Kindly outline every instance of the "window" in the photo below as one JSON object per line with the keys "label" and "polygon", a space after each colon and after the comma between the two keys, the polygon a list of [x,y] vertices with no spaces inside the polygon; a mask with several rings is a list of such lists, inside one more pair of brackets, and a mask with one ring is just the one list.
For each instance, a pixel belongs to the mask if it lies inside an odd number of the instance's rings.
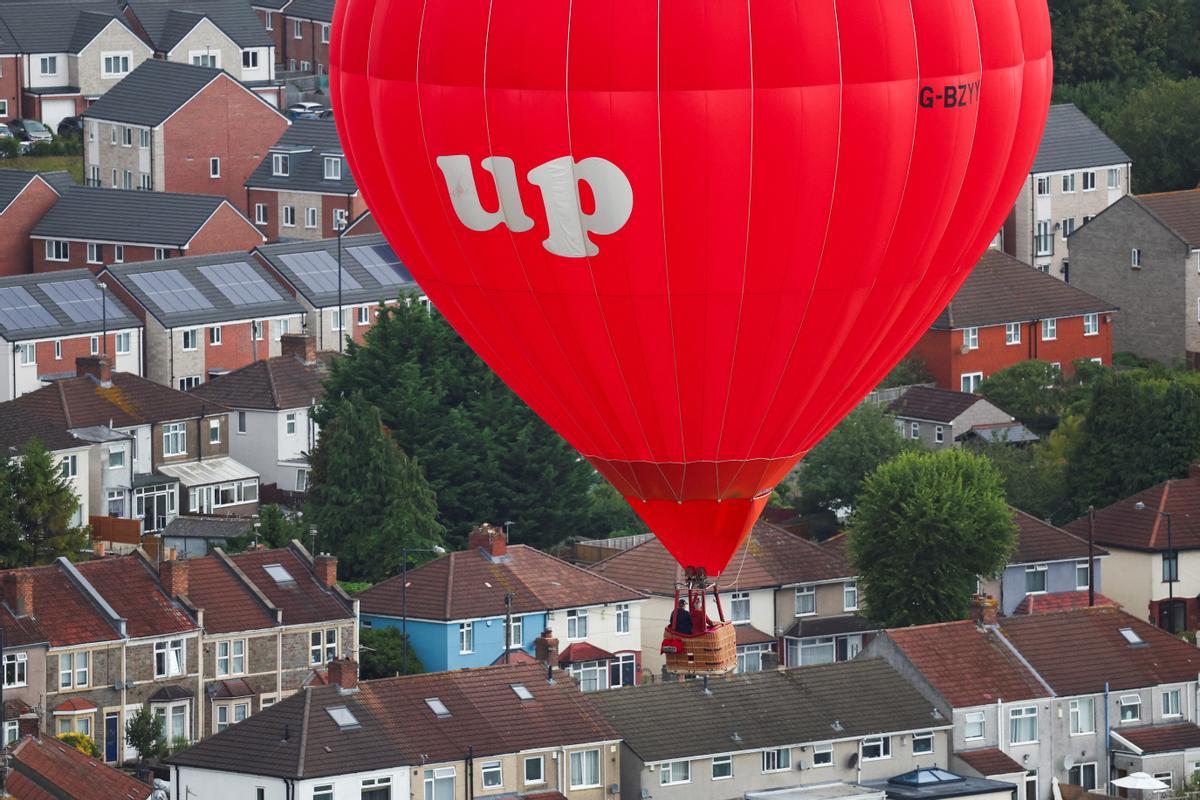
{"label": "window", "polygon": [[303,72],[310,72],[312,67],[311,62],[304,60],[300,60],[300,70]]}
{"label": "window", "polygon": [[1173,582],[1178,581],[1178,555],[1177,551],[1166,551],[1161,555],[1162,563],[1162,582]]}
{"label": "window", "polygon": [[1173,773],[1168,771],[1169,772],[1158,772],[1153,774],[1153,777],[1167,785],[1169,789],[1173,787],[1174,780],[1173,779]]}
{"label": "window", "polygon": [[132,147],[133,140],[132,133],[132,128],[124,125],[121,129],[121,145],[124,147]]}
{"label": "window", "polygon": [[190,53],[190,61],[192,65],[213,68],[219,68],[220,57],[220,51],[214,52],[194,52]]}
{"label": "window", "polygon": [[1131,267],[1140,269],[1142,266],[1142,252],[1140,248],[1133,248],[1131,251]]}
{"label": "window", "polygon": [[4,747],[16,742],[20,737],[19,726],[19,720],[6,720],[4,726]]}
{"label": "window", "polygon": [[1176,717],[1181,715],[1181,693],[1179,689],[1171,689],[1163,691],[1161,696],[1162,704],[1162,715],[1165,717]]}
{"label": "window", "polygon": [[609,671],[604,661],[594,660],[591,661],[572,663],[569,668],[570,673],[578,684],[581,691],[587,692],[600,691],[608,688]]}
{"label": "window", "polygon": [[[100,186],[100,168],[96,165],[89,166],[89,176],[86,185],[93,186]],[[94,129],[89,129],[89,133],[94,133]]]}
{"label": "window", "polygon": [[288,176],[290,171],[290,160],[288,154],[272,153],[272,176]]}
{"label": "window", "polygon": [[1025,589],[1027,594],[1046,593],[1047,577],[1047,565],[1042,564],[1027,566],[1025,569]]}
{"label": "window", "polygon": [[459,623],[458,629],[460,653],[464,654],[473,652],[473,622]]}
{"label": "window", "polygon": [[318,222],[318,217],[317,208],[313,207],[306,207],[305,212],[305,227],[309,229],[316,229]]}
{"label": "window", "polygon": [[936,425],[935,428],[934,438],[936,443],[944,443],[944,426],[940,425]]}
{"label": "window", "polygon": [[346,329],[348,320],[347,317],[347,309],[335,309],[330,311],[331,326],[331,330],[336,331],[340,331]]}
{"label": "window", "polygon": [[59,655],[59,688],[64,689],[88,687],[89,681],[89,669],[90,653],[85,652],[65,653]]}
{"label": "window", "polygon": [[286,205],[281,207],[281,213],[282,225],[285,227],[295,227],[295,210],[294,206]]}
{"label": "window", "polygon": [[210,326],[208,329],[208,343],[212,346],[218,346],[222,344],[222,327],[218,325],[219,326]]}
{"label": "window", "polygon": [[660,785],[668,785],[690,783],[691,779],[690,774],[690,762],[686,760],[675,761],[663,763],[660,767]]}
{"label": "window", "polygon": [[1032,706],[1009,709],[1010,727],[1010,744],[1025,744],[1038,742],[1037,708]]}
{"label": "window", "polygon": [[630,605],[627,603],[620,603],[615,606],[615,621],[616,633],[621,634],[628,634],[630,631]]}
{"label": "window", "polygon": [[245,411],[237,411],[237,433],[244,434],[247,432],[247,415]]}
{"label": "window", "polygon": [[1062,237],[1064,241],[1075,231],[1075,217],[1069,217],[1061,219],[1061,227]]}
{"label": "window", "polygon": [[446,767],[433,770],[424,770],[424,800],[455,800],[455,771],[453,767]]}
{"label": "window", "polygon": [[182,330],[182,349],[186,351],[197,350],[198,331],[194,328]]}
{"label": "window", "polygon": [[310,664],[316,665],[329,662],[335,659],[337,655],[337,629],[325,629],[310,632]]}
{"label": "window", "polygon": [[843,605],[844,611],[858,611],[858,593],[856,580],[843,583]]}
{"label": "window", "polygon": [[180,378],[178,382],[180,392],[181,391],[187,391],[201,384],[200,376],[186,376]]}
{"label": "window", "polygon": [[1112,189],[1120,189],[1122,185],[1121,168],[1109,168],[1107,171],[1107,188]]}
{"label": "window", "polygon": [[102,77],[109,78],[124,75],[129,72],[130,60],[130,53],[104,53],[102,56]]}
{"label": "window", "polygon": [[588,611],[585,609],[571,609],[566,612],[567,622],[567,638],[570,640],[576,640],[585,639],[588,634]]}
{"label": "window", "polygon": [[18,359],[19,364],[23,366],[30,366],[36,364],[36,351],[35,344],[31,343],[22,343],[17,346]]}
{"label": "window", "polygon": [[1038,177],[1036,180],[1036,196],[1048,196],[1050,193],[1050,181],[1049,177]]}
{"label": "window", "polygon": [[268,224],[269,219],[268,216],[268,206],[264,203],[255,203],[255,220],[256,224]]}
{"label": "window", "polygon": [[1051,318],[1041,320],[1041,340],[1046,341],[1056,340],[1057,332],[1057,319]]}
{"label": "window", "polygon": [[186,428],[185,423],[176,422],[163,424],[163,456],[172,456],[185,454],[187,450],[186,437]]}
{"label": "window", "polygon": [[960,377],[960,390],[965,393],[973,393],[977,391],[982,383],[983,379],[983,372],[974,372],[972,373],[963,373]]}
{"label": "window", "polygon": [[975,350],[979,348],[979,330],[976,326],[963,329],[963,347],[967,350]]}
{"label": "window", "polygon": [[4,654],[4,687],[9,688],[27,686],[27,653],[22,652]]}
{"label": "window", "polygon": [[509,624],[508,648],[520,648],[523,644],[523,618],[519,616],[513,616]]}
{"label": "window", "polygon": [[1095,730],[1094,715],[1094,698],[1077,698],[1070,701],[1069,706],[1070,728],[1071,735],[1093,734]]}
{"label": "window", "polygon": [[914,755],[921,754],[931,754],[934,750],[934,740],[932,732],[920,732],[912,734],[912,752]]}
{"label": "window", "polygon": [[867,738],[862,741],[862,760],[873,760],[891,758],[891,736],[875,737]]}
{"label": "window", "polygon": [[103,263],[103,246],[97,243],[92,242],[88,242],[86,246],[86,259],[88,264],[99,264]]}
{"label": "window", "polygon": [[1081,226],[1088,224],[1093,218],[1094,220],[1094,215],[1083,215],[1082,219]]}
{"label": "window", "polygon": [[492,789],[502,787],[503,783],[502,769],[501,762],[497,761],[485,762],[481,765],[482,784],[485,789]]}
{"label": "window", "polygon": [[1051,222],[1048,220],[1041,220],[1036,223],[1035,230],[1035,255],[1040,256],[1046,256],[1053,255],[1054,249],[1054,243],[1051,228]]}
{"label": "window", "polygon": [[155,247],[154,250],[154,260],[163,260],[168,258],[167,248]]}
{"label": "window", "polygon": [[183,639],[174,639],[168,641],[158,642],[154,644],[155,662],[155,678],[174,677],[185,673],[185,644]]}
{"label": "window", "polygon": [[[118,188],[118,170],[114,168],[111,171],[111,184],[112,188]],[[113,133],[113,144],[116,144],[116,129],[114,126]]]}
{"label": "window", "polygon": [[569,785],[572,790],[598,787],[600,783],[600,751],[596,749],[573,752],[569,755],[570,770]]}
{"label": "window", "polygon": [[54,340],[54,357],[57,361],[62,359],[62,344],[61,340]]}
{"label": "window", "polygon": [[210,157],[210,178],[220,178],[220,161],[219,157]]}
{"label": "window", "polygon": [[115,334],[115,349],[117,355],[128,355],[131,351],[131,332],[128,331]]}
{"label": "window", "polygon": [[1093,313],[1089,314],[1085,314],[1083,318],[1083,328],[1085,336],[1091,336],[1098,335],[1099,331],[1099,317],[1098,313]]}
{"label": "window", "polygon": [[1006,323],[1005,328],[1005,345],[1019,345],[1021,341],[1021,323]]}
{"label": "window", "polygon": [[360,800],[390,800],[391,796],[391,787],[392,781],[390,776],[362,779],[361,788]]}
{"label": "window", "polygon": [[348,212],[344,209],[334,209],[333,214],[333,223],[334,229],[339,231],[344,229],[347,225],[348,221]]}
{"label": "window", "polygon": [[1063,193],[1071,193],[1075,192],[1076,182],[1074,173],[1061,175],[1061,185]]}
{"label": "window", "polygon": [[984,726],[985,724],[985,716],[983,712],[968,712],[964,718],[964,738],[968,740],[979,739],[984,738],[985,734]]}
{"label": "window", "polygon": [[57,56],[42,56],[39,61],[39,72],[41,76],[51,76],[57,73]]}
{"label": "window", "polygon": [[308,474],[308,470],[302,468],[297,469],[295,485],[295,490],[298,492],[305,492],[307,488]]}
{"label": "window", "polygon": [[259,55],[256,50],[248,49],[242,51],[242,59],[243,69],[257,69],[259,65]]}
{"label": "window", "polygon": [[1076,562],[1075,573],[1075,585],[1077,590],[1088,589],[1090,584],[1090,569],[1087,561]]}
{"label": "window", "polygon": [[711,765],[711,780],[722,780],[732,778],[733,774],[732,758],[730,755],[713,757]]}
{"label": "window", "polygon": [[791,765],[790,761],[791,753],[790,748],[777,748],[779,749],[766,750],[762,752],[762,772],[766,773],[782,771],[790,769]]}
{"label": "window", "polygon": [[1070,768],[1068,774],[1068,783],[1090,791],[1097,787],[1097,767],[1095,763],[1077,764]]}
{"label": "window", "polygon": [[750,596],[748,592],[735,592],[730,595],[731,601],[731,620],[736,624],[750,623]]}
{"label": "window", "polygon": [[542,756],[526,757],[523,762],[524,778],[525,785],[537,785],[545,783],[544,764],[544,760]]}
{"label": "window", "polygon": [[88,736],[92,736],[92,730],[93,714],[90,712],[74,712],[64,716],[59,716],[56,721],[56,732],[58,736],[67,733],[80,733]]}
{"label": "window", "polygon": [[139,130],[139,145],[141,149],[148,149],[150,146],[151,135],[149,129],[144,128]]}
{"label": "window", "polygon": [[51,261],[69,261],[69,242],[62,240],[48,240],[45,241],[45,259]]}
{"label": "window", "polygon": [[77,476],[77,455],[64,456],[60,463],[60,473],[62,478],[72,478]]}
{"label": "window", "polygon": [[918,439],[920,435],[920,423],[916,422],[910,422],[910,439]]}
{"label": "window", "polygon": [[340,180],[342,176],[342,159],[338,157],[325,156],[324,161],[324,178],[328,180]]}
{"label": "window", "polygon": [[833,748],[832,743],[825,743],[823,744],[817,744],[813,746],[812,767],[832,766],[833,762]]}
{"label": "window", "polygon": [[[331,784],[314,786],[312,800],[334,800],[334,786]],[[258,789],[260,796],[259,800],[263,800],[265,793],[265,789]]]}
{"label": "window", "polygon": [[220,443],[220,419],[209,419],[209,444],[215,444]]}
{"label": "window", "polygon": [[763,671],[763,654],[772,652],[773,646],[768,643],[737,646],[735,674],[745,674]]}
{"label": "window", "polygon": [[297,412],[288,412],[285,416],[285,433],[290,436],[296,434],[297,424]]}
{"label": "window", "polygon": [[216,732],[220,732],[226,730],[230,724],[235,724],[244,720],[249,714],[249,704],[244,702],[230,705],[222,705],[216,707]]}
{"label": "window", "polygon": [[109,456],[108,465],[110,469],[114,469],[123,468],[125,465],[125,449],[111,449],[108,454]]}
{"label": "window", "polygon": [[1086,192],[1094,191],[1096,187],[1096,171],[1086,171],[1082,173],[1082,190]]}
{"label": "window", "polygon": [[114,263],[124,263],[124,245],[114,245]]}
{"label": "window", "polygon": [[800,616],[816,614],[816,591],[815,586],[808,585],[797,587],[795,591],[795,615]]}
{"label": "window", "polygon": [[321,43],[329,43],[330,39],[330,24],[321,24]]}
{"label": "window", "polygon": [[302,21],[296,18],[293,22],[293,38],[298,39],[303,39],[302,25]]}

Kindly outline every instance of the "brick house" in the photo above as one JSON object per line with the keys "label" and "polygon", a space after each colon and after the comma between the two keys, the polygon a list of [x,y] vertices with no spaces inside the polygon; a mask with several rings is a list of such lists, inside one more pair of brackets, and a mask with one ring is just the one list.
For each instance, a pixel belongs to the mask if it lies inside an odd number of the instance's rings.
{"label": "brick house", "polygon": [[348,166],[334,121],[330,119],[295,121],[272,146],[246,182],[246,206],[248,213],[268,241],[299,239],[318,240],[337,236],[339,231],[366,211],[365,204]]}
{"label": "brick house", "polygon": [[261,26],[272,42],[276,68],[282,68],[284,43],[283,34],[284,29],[282,12],[290,0],[251,0],[250,6],[258,18]]}
{"label": "brick house", "polygon": [[1120,305],[1122,311],[1113,328],[1113,349],[1170,363],[1186,358],[1193,368],[1200,366],[1200,190],[1193,190],[1124,197],[1069,239],[1070,253],[1073,264],[1072,283],[1085,290],[1107,298]]}
{"label": "brick house", "polygon": [[973,393],[987,376],[1023,360],[1037,359],[1057,365],[1066,374],[1073,374],[1075,361],[1085,359],[1110,366],[1112,355],[1112,316],[1116,306],[1029,266],[998,250],[987,251],[957,293],[909,354],[921,360],[940,388]]}
{"label": "brick house", "polygon": [[305,310],[276,278],[245,252],[236,252],[105,266],[102,275],[111,284],[113,293],[124,300],[144,322],[146,333],[146,376],[159,383],[183,390],[189,389],[215,376],[233,371],[255,361],[280,355],[280,336],[302,328]]}
{"label": "brick house", "polygon": [[49,2],[0,4],[0,22],[3,26],[6,57],[0,67],[8,78],[0,78],[0,117],[25,117],[40,120],[53,130],[64,117],[80,114],[92,102],[104,94],[140,63],[152,56],[152,50],[122,20],[113,2]]}
{"label": "brick house", "polygon": [[283,27],[280,40],[282,47],[279,55],[281,63],[288,72],[308,73],[318,76],[326,76],[329,70],[329,44],[334,5],[334,0],[290,0],[281,11]]}
{"label": "brick house", "polygon": [[1021,261],[1064,281],[1071,280],[1066,238],[1131,190],[1131,158],[1073,104],[1051,105],[1040,148],[1028,177],[1001,233],[1003,250]]}
{"label": "brick house", "polygon": [[[261,262],[289,287],[308,313],[305,331],[315,337],[317,351],[339,350],[339,334],[360,343],[375,320],[374,308],[379,305],[400,302],[402,298],[429,302],[382,235],[363,235],[306,242],[291,242],[257,247],[254,252]],[[340,314],[338,283],[341,275]]]}
{"label": "brick house", "polygon": [[85,116],[85,169],[89,186],[223,196],[244,213],[246,200],[243,185],[274,141],[289,127],[286,118],[254,92],[221,69],[155,60],[147,61],[90,108]]}
{"label": "brick house", "polygon": [[60,196],[53,183],[38,173],[16,170],[1,170],[0,175],[0,277],[26,274],[32,271],[32,247],[29,237],[31,230],[51,206],[57,202]]}
{"label": "brick house", "polygon": [[108,353],[117,369],[141,375],[143,354],[143,327],[141,321],[111,292],[103,291],[97,279],[88,270],[76,269],[50,273],[0,278],[0,351],[6,354],[5,367],[0,370],[0,402],[43,387],[48,380],[74,374],[77,357]]}
{"label": "brick house", "polygon": [[979,395],[925,386],[912,386],[888,406],[888,413],[894,417],[897,430],[903,438],[918,441],[924,446],[937,449],[959,446],[969,438],[979,438],[989,441],[1001,441],[1017,444],[1035,441],[1038,437],[1007,413]]}
{"label": "brick house", "polygon": [[223,197],[215,196],[83,187],[72,187],[63,191],[61,199],[45,214],[31,232],[34,273],[82,267],[98,271],[104,265],[242,250],[246,251],[262,243],[262,237],[236,207]]}

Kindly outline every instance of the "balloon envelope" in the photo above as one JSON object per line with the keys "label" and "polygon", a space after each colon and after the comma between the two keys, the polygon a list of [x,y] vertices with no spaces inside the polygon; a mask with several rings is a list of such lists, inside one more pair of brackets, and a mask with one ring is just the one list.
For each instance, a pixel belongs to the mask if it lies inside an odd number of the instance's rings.
{"label": "balloon envelope", "polygon": [[615,485],[682,564],[720,574],[756,519],[773,487],[903,356],[952,296],[1002,223],[1033,163],[1053,84],[1046,0],[881,0],[652,2],[641,0],[338,0],[331,55],[333,100],[349,163],[381,227],[439,311],[508,385]]}

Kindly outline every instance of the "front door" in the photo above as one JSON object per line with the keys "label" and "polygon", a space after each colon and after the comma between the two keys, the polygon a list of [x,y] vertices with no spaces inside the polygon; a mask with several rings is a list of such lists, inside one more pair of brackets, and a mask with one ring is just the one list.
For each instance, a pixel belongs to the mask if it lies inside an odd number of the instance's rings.
{"label": "front door", "polygon": [[117,762],[120,742],[120,733],[119,714],[115,712],[105,714],[105,751],[104,756],[106,762],[113,763]]}

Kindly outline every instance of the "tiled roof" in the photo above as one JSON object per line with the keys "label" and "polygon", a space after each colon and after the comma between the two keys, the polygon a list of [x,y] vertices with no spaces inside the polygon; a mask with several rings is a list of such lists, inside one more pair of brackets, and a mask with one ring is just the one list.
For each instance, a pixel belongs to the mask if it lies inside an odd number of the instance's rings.
{"label": "tiled roof", "polygon": [[1193,248],[1200,247],[1200,189],[1140,195],[1133,198],[1148,210],[1164,224],[1170,228]]}
{"label": "tiled roof", "polygon": [[[407,611],[409,617],[430,620],[458,620],[500,616],[505,613],[505,594],[512,593],[512,612],[518,614],[637,600],[643,595],[605,577],[598,576],[528,546],[512,545],[507,548],[507,555],[495,563],[479,549],[454,552],[408,570]],[[401,578],[396,575],[356,595],[362,613],[397,617],[401,615]]]}
{"label": "tiled roof", "polygon": [[285,8],[286,16],[325,22],[330,22],[332,18],[334,0],[293,0]]}
{"label": "tiled roof", "polygon": [[[255,362],[229,373],[215,377],[191,390],[193,394],[213,400],[233,409],[256,409],[277,410],[303,408],[321,400],[324,392],[324,381],[328,376],[326,362],[320,359],[308,365],[292,354]],[[328,360],[333,354],[323,354]]]}
{"label": "tiled roof", "polygon": [[86,117],[153,127],[159,125],[207,85],[225,73],[220,69],[167,61],[153,58],[144,61],[84,111]]}
{"label": "tiled roof", "polygon": [[776,641],[775,637],[752,626],[747,624],[735,625],[735,642],[737,646],[756,644],[773,643]]}
{"label": "tiled roof", "polygon": [[[246,182],[246,187],[347,195],[355,195],[359,190],[346,162],[335,122],[331,119],[295,120],[271,148]],[[342,157],[340,179],[326,179],[324,169],[324,155]],[[273,175],[273,153],[287,153],[289,157],[288,175],[284,176]]]}
{"label": "tiled roof", "polygon": [[114,624],[72,580],[60,564],[55,564],[23,570],[33,574],[33,623],[41,634],[39,638],[55,647],[119,640],[120,636]]}
{"label": "tiled roof", "polygon": [[271,47],[272,41],[261,22],[245,0],[128,0],[128,4],[147,33],[157,51],[169,53],[205,16],[240,48]]}
{"label": "tiled roof", "polygon": [[977,750],[956,751],[955,755],[984,777],[995,775],[1013,774],[1026,772],[1025,767],[1018,763],[1010,756],[997,748],[985,748]]}
{"label": "tiled roof", "polygon": [[21,408],[9,401],[0,404],[0,448],[4,448],[6,453],[9,447],[21,448],[32,439],[38,439],[47,450],[54,451],[82,447],[88,444],[73,436],[61,422],[48,418],[32,410]]}
{"label": "tiled roof", "polygon": [[162,533],[164,538],[185,538],[228,539],[242,536],[252,531],[253,519],[241,517],[214,517],[191,515],[178,516],[168,524]]}
{"label": "tiled roof", "polygon": [[15,3],[0,3],[0,21],[3,27],[3,41],[23,53],[77,53],[116,18],[123,27],[129,28],[119,17],[116,3],[108,1],[100,2],[57,2],[46,0],[42,2]]}
{"label": "tiled roof", "polygon": [[[1168,520],[1158,511],[1170,513],[1171,543],[1174,549],[1200,549],[1200,466],[1193,465],[1189,477],[1165,481],[1096,511],[1094,534],[1095,541],[1106,546],[1146,551],[1162,551],[1167,549]],[[1089,522],[1086,515],[1065,525],[1065,529],[1081,537],[1087,536]],[[1138,502],[1144,503],[1146,509],[1140,511],[1135,507]]]}
{"label": "tiled roof", "polygon": [[[559,674],[553,684],[546,681],[545,668],[538,664],[521,664],[409,676],[361,682],[357,692],[343,693],[335,685],[310,687],[169,759],[171,764],[268,776],[311,778],[399,766],[462,759],[466,742],[473,745],[476,757],[616,740],[617,733],[572,681]],[[326,709],[344,706],[360,724],[357,728],[340,730]],[[433,696],[441,700],[451,714],[438,719],[425,701]],[[520,683],[534,696],[522,701],[511,687]]]}
{"label": "tiled roof", "polygon": [[228,558],[213,554],[206,557],[188,560],[188,599],[198,608],[203,610],[206,632],[218,634],[266,629],[276,626],[275,615],[237,572],[236,568]]}
{"label": "tiled roof", "polygon": [[[142,323],[110,292],[102,292],[94,275],[87,269],[80,268],[43,273],[0,277],[0,336],[10,342],[70,336],[89,333],[99,333],[106,327],[109,332],[124,328],[141,327]],[[75,364],[63,364],[64,369],[71,369]],[[14,305],[21,309],[17,314],[11,310]]]}
{"label": "tiled roof", "polygon": [[48,423],[52,421],[66,429],[108,424],[116,428],[192,418],[225,411],[220,405],[162,385],[130,373],[113,372],[110,386],[105,386],[88,374],[55,381],[49,385],[2,404],[0,408],[14,408],[41,415]]}
{"label": "tiled roof", "polygon": [[6,788],[17,800],[39,800],[44,797],[56,800],[148,800],[153,790],[151,786],[82,753],[69,745],[48,737],[24,737],[11,751],[11,771],[7,779]]}
{"label": "tiled roof", "polygon": [[304,314],[304,309],[281,282],[255,259],[243,251],[109,265],[104,271],[166,328]]}
{"label": "tiled roof", "polygon": [[991,704],[1001,699],[1007,702],[1047,697],[1051,694],[992,631],[980,628],[972,621],[953,622],[887,630],[883,635],[891,639],[899,649],[940,695],[956,708]]}
{"label": "tiled roof", "polygon": [[[732,591],[774,587],[852,577],[852,570],[836,549],[823,547],[761,520],[753,528],[746,542],[732,558],[726,574],[722,576],[722,587]],[[671,595],[681,572],[677,563],[657,539],[652,539],[589,567],[591,571],[643,592],[661,595]]]}
{"label": "tiled roof", "polygon": [[1048,318],[1063,318],[1117,310],[1115,305],[1083,291],[997,250],[988,249],[953,298],[931,326],[935,329],[958,329],[969,327],[997,325],[1012,322],[1027,322]]}
{"label": "tiled roof", "polygon": [[[343,278],[342,301],[345,305],[396,300],[400,295],[420,292],[419,288],[382,235],[375,234],[342,238],[341,270],[350,280]],[[320,240],[282,243],[263,246],[253,251],[267,262],[302,296],[315,307],[323,308],[337,305],[338,297],[336,286],[338,247],[337,238]],[[358,248],[378,249],[395,266],[387,267],[394,275],[375,269],[381,274],[388,275],[388,283],[384,283],[354,254],[367,252]],[[296,257],[311,263],[317,259],[328,267],[328,281],[321,279],[313,286],[296,272]]]}
{"label": "tiled roof", "polygon": [[[520,664],[539,663],[536,658],[525,650],[514,650],[510,649],[508,652],[508,659],[510,664]],[[503,652],[492,662],[491,666],[503,665],[505,662],[505,653]]]}
{"label": "tiled roof", "polygon": [[211,685],[208,695],[210,699],[221,699],[251,697],[257,694],[245,679],[227,679],[218,681]]}
{"label": "tiled roof", "polygon": [[55,706],[52,712],[67,713],[72,713],[82,711],[94,711],[97,707],[95,703],[85,698],[79,697],[71,697]]}
{"label": "tiled roof", "polygon": [[1108,137],[1081,111],[1074,104],[1057,104],[1051,106],[1040,146],[1030,173],[1042,173],[1130,163],[1131,159],[1119,146]]}
{"label": "tiled roof", "polygon": [[[297,625],[353,619],[351,604],[339,589],[326,589],[316,581],[309,554],[295,542],[285,548],[243,552],[229,558],[269,600],[271,604],[283,611],[282,625]],[[290,582],[278,583],[263,568],[275,564],[282,566],[294,580]]]}
{"label": "tiled roof", "polygon": [[1122,729],[1112,732],[1134,746],[1144,754],[1163,753],[1200,748],[1200,727],[1190,721],[1173,724],[1164,724]]}
{"label": "tiled roof", "polygon": [[39,173],[21,170],[0,170],[0,210],[6,209],[19,194],[33,181],[39,178]]}
{"label": "tiled roof", "polygon": [[888,406],[888,412],[899,417],[949,423],[979,402],[987,402],[980,395],[949,390],[933,387],[915,386],[910,388]]}
{"label": "tiled roof", "polygon": [[558,662],[561,665],[591,661],[606,660],[613,658],[614,654],[587,642],[574,642],[566,647],[559,653]]}
{"label": "tiled roof", "polygon": [[[1145,622],[1115,608],[1099,607],[1074,611],[1003,618],[1000,626],[1003,633],[1041,677],[1061,696],[1104,692],[1106,685],[1113,691],[1195,680],[1200,668],[1200,650]],[[1145,644],[1132,645],[1122,636],[1121,629],[1131,629]]]}
{"label": "tiled roof", "polygon": [[593,701],[643,763],[804,743],[866,736],[888,732],[950,727],[947,720],[934,717],[932,705],[910,684],[882,660],[865,659],[833,664],[731,676],[708,682],[709,695],[697,681],[648,684],[592,694]]}
{"label": "tiled roof", "polygon": [[784,637],[795,638],[804,638],[873,631],[879,629],[863,618],[854,614],[846,614],[834,616],[818,616],[797,618],[795,623],[784,633]]}
{"label": "tiled roof", "polygon": [[[1087,541],[1067,531],[1010,506],[1017,526],[1017,550],[1009,560],[1009,564],[1024,564],[1075,559],[1086,559],[1088,555]],[[1108,552],[1096,546],[1094,554],[1098,557],[1107,556]]]}
{"label": "tiled roof", "polygon": [[[1087,590],[1026,595],[1014,610],[1013,615],[1054,613],[1064,611],[1089,608],[1089,594]],[[1104,595],[1097,593],[1095,597],[1095,606],[1102,606],[1120,608],[1119,604]]]}
{"label": "tiled roof", "polygon": [[76,568],[120,616],[125,619],[129,637],[136,638],[183,633],[197,630],[196,623],[182,606],[167,596],[147,563],[138,555],[98,559],[77,564]]}

